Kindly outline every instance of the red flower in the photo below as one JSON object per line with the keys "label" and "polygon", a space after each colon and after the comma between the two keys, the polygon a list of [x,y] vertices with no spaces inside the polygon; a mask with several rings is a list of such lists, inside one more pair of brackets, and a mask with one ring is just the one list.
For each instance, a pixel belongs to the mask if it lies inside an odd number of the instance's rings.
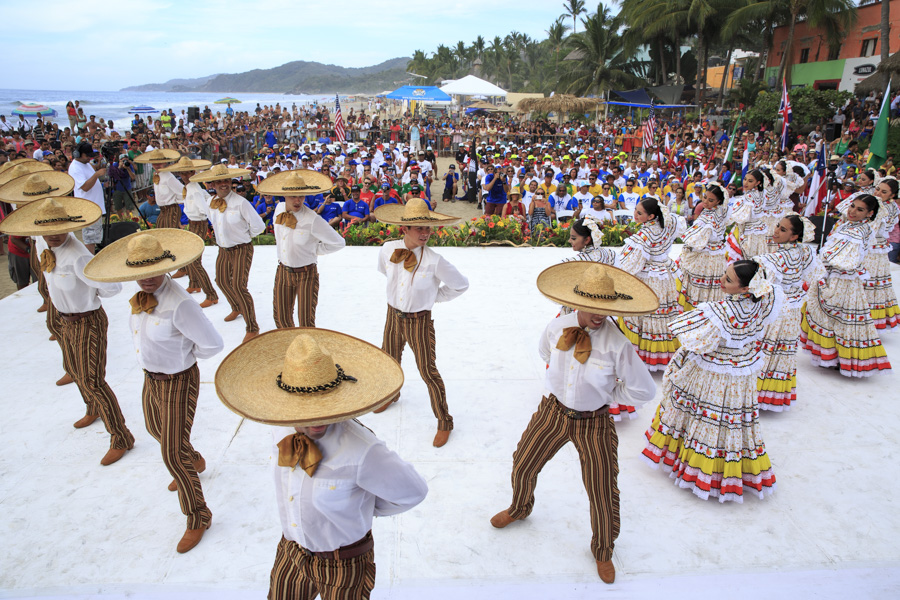
{"label": "red flower", "polygon": [[494,228],[495,226],[495,222],[490,222],[488,226],[490,228]]}

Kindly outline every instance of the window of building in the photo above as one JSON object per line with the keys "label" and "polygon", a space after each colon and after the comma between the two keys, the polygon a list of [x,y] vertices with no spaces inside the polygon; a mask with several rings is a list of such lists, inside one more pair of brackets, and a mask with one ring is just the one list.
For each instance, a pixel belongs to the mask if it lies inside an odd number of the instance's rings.
{"label": "window of building", "polygon": [[809,60],[809,48],[803,48],[805,49],[801,49],[799,62],[802,63],[807,63]]}
{"label": "window of building", "polygon": [[840,54],[841,48],[839,45],[838,47],[832,50],[829,50],[829,52],[827,60],[831,61],[836,60],[838,60]]}
{"label": "window of building", "polygon": [[863,40],[862,46],[861,57],[869,57],[875,55],[878,38],[872,38],[874,39]]}

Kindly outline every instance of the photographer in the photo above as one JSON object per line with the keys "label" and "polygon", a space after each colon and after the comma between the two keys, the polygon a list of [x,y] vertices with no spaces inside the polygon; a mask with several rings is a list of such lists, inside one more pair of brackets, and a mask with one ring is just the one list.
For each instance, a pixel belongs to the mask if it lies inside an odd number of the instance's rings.
{"label": "photographer", "polygon": [[507,203],[507,197],[510,187],[510,180],[502,168],[498,169],[491,165],[485,165],[486,175],[484,181],[483,189],[486,194],[484,202],[484,214],[488,216],[495,215],[502,216],[503,205]]}
{"label": "photographer", "polygon": [[108,173],[111,185],[113,209],[120,219],[124,220],[126,217],[126,212],[130,214],[130,209],[126,211],[126,203],[132,189],[135,176],[133,166],[126,153],[119,154],[118,161],[111,163],[108,169]]}

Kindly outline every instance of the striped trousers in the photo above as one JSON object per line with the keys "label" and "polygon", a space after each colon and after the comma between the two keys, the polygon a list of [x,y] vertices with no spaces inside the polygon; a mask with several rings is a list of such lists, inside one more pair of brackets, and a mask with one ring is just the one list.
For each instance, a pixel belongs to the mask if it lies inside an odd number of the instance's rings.
{"label": "striped trousers", "polygon": [[196,362],[192,367],[168,380],[156,380],[145,373],[142,400],[146,429],[160,444],[164,464],[176,482],[181,511],[187,516],[187,528],[194,529],[205,527],[211,520],[212,514],[206,505],[197,471],[192,463],[202,457],[191,445],[190,437],[199,391],[199,369]]}
{"label": "striped trousers", "polygon": [[160,206],[160,212],[157,218],[156,228],[175,228],[179,229],[182,227],[180,219],[181,215],[181,209],[178,203],[164,206]]}
{"label": "striped trousers", "polygon": [[65,371],[72,376],[81,394],[86,406],[86,414],[99,415],[111,437],[110,447],[116,449],[131,449],[134,444],[134,437],[128,429],[115,394],[105,379],[108,319],[103,307],[74,322],[59,319],[59,337]]}
{"label": "striped trousers", "polygon": [[331,560],[309,555],[301,549],[299,545],[282,537],[278,545],[275,561],[270,577],[270,587],[267,600],[313,600],[317,595],[321,595],[322,600],[353,600],[368,599],[375,583],[376,567],[374,560],[374,550],[354,558],[343,560]]}
{"label": "striped trousers", "polygon": [[315,318],[319,287],[319,277],[316,263],[306,266],[303,271],[296,272],[282,264],[278,265],[276,272],[273,295],[274,301],[274,318],[277,329],[294,328],[293,314],[295,298],[298,302],[298,318],[300,327],[315,327]]}
{"label": "striped trousers", "polygon": [[232,311],[236,311],[244,316],[247,332],[258,332],[259,328],[255,315],[254,301],[248,290],[248,282],[254,251],[251,242],[229,248],[219,247],[216,263],[216,283],[223,293],[231,306]]}
{"label": "striped trousers", "polygon": [[618,440],[613,418],[607,414],[588,419],[574,419],[566,416],[558,406],[554,396],[543,398],[522,436],[513,455],[512,483],[513,498],[508,514],[515,519],[525,518],[532,512],[537,478],[544,465],[569,441],[574,444],[579,455],[583,482],[589,498],[592,533],[591,550],[596,560],[603,561],[611,560],[620,525],[617,452]]}
{"label": "striped trousers", "polygon": [[427,387],[433,412],[438,421],[438,430],[449,431],[453,429],[453,419],[449,412],[444,383],[436,367],[435,334],[431,311],[425,311],[414,316],[400,316],[400,312],[388,305],[387,314],[383,338],[382,350],[400,363],[404,347],[407,343],[413,351],[419,372]]}
{"label": "striped trousers", "polygon": [[[188,288],[201,288],[207,299],[218,300],[218,295],[205,269],[202,264],[202,256],[185,267],[189,280]],[[208,222],[205,220],[201,221],[190,221],[188,228],[190,232],[195,234],[205,240],[208,227]]]}

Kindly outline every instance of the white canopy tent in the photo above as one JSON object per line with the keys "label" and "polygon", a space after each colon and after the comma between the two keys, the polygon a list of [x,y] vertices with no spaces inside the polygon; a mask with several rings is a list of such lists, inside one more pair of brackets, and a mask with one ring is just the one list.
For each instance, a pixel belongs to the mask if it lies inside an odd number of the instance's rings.
{"label": "white canopy tent", "polygon": [[450,95],[469,96],[481,95],[486,97],[497,96],[505,97],[508,93],[501,88],[489,82],[472,75],[468,75],[462,78],[447,83],[440,88],[440,90]]}

